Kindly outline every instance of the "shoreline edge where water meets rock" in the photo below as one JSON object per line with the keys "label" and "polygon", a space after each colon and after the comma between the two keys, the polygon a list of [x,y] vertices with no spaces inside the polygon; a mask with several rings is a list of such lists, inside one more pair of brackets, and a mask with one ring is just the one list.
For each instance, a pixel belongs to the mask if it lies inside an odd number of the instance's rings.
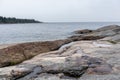
{"label": "shoreline edge where water meets rock", "polygon": [[116,25],[110,25],[98,29],[96,30],[87,30],[89,29],[75,31],[76,35],[75,35],[63,40],[49,41],[41,42],[37,42],[23,43],[5,46],[0,48],[0,77],[1,79],[12,80],[120,80],[120,58],[119,60],[120,54],[120,26]]}

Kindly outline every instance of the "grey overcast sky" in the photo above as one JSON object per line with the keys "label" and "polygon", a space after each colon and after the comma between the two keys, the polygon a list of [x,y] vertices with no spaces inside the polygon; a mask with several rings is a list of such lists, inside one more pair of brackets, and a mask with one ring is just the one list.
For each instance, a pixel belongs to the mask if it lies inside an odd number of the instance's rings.
{"label": "grey overcast sky", "polygon": [[0,16],[12,17],[23,18],[31,18],[36,19],[40,21],[49,22],[83,22],[102,21],[120,21],[120,0],[0,0]]}

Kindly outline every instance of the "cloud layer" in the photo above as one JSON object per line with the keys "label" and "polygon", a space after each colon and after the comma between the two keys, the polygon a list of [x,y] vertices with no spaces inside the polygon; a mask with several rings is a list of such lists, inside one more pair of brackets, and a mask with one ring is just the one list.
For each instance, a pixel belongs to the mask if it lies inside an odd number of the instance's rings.
{"label": "cloud layer", "polygon": [[120,0],[0,0],[0,15],[3,16],[14,16],[20,18],[34,18],[41,21],[50,22],[81,22],[98,21],[120,21],[120,4],[119,6]]}

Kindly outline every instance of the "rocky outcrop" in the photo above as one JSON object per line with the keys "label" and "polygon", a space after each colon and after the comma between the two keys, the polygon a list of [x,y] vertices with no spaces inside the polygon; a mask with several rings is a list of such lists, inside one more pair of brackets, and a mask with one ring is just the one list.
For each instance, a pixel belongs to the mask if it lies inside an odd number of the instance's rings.
{"label": "rocky outcrop", "polygon": [[[111,25],[111,26],[104,27],[90,32],[89,31],[76,36],[73,36],[67,39],[63,40],[50,41],[42,42],[36,42],[19,44],[9,47],[2,49],[0,49],[1,57],[0,59],[2,68],[0,68],[0,78],[2,79],[15,80],[119,80],[120,78],[120,54],[119,56],[120,50],[120,42],[119,44],[120,36],[119,38],[120,33],[119,29],[120,27],[115,25]],[[22,60],[23,62],[17,65],[7,67],[3,67],[3,66],[10,65],[12,61],[17,61]],[[25,60],[28,59],[31,58],[30,60]],[[3,57],[8,56],[5,58]]]}
{"label": "rocky outcrop", "polygon": [[[33,57],[41,53],[47,52],[59,49],[61,46],[67,43],[73,42],[73,41],[88,40],[95,40],[103,38],[104,37],[98,36],[73,36],[67,39],[62,40],[50,41],[40,42],[36,42],[26,43],[18,44],[8,47],[1,49],[0,50],[0,67],[4,67],[17,64],[22,62],[23,61],[24,61]],[[85,33],[85,34],[92,31],[87,30],[84,30],[83,33]]]}
{"label": "rocky outcrop", "polygon": [[[70,38],[78,40],[80,40],[80,39],[85,37],[86,39],[87,37],[86,41],[87,39],[90,40],[94,39],[92,40],[102,39],[107,41],[107,40],[112,42],[116,42],[115,43],[120,41],[120,36],[119,38],[120,34],[120,26],[116,25],[108,25],[110,26],[105,26],[101,28],[94,30],[80,30],[74,32],[78,32],[77,34],[71,37]],[[83,32],[82,34],[79,32]],[[84,31],[85,31],[87,32],[84,33]],[[78,34],[79,33],[79,36]]]}
{"label": "rocky outcrop", "polygon": [[52,41],[38,42],[25,43],[13,45],[14,46],[9,46],[2,49],[0,49],[0,67],[4,67],[14,65],[20,63],[33,57],[39,54],[46,52],[53,51],[58,49],[63,45],[74,41],[87,40],[95,40],[103,38],[104,37],[94,36],[80,36],[82,37],[78,36],[73,36],[75,37],[71,37],[67,39],[61,40]]}
{"label": "rocky outcrop", "polygon": [[20,63],[25,60],[32,58],[32,57],[41,53],[47,52],[59,49],[61,46],[65,44],[71,42],[68,40],[55,40],[57,41],[52,41],[38,42],[25,43],[19,44],[12,46],[6,48],[0,49],[0,67],[3,67],[13,65]]}
{"label": "rocky outcrop", "polygon": [[101,31],[105,31],[110,30],[115,32],[116,33],[120,31],[120,26],[118,25],[108,25],[110,26],[105,26],[98,29],[95,31],[99,31],[100,32]]}
{"label": "rocky outcrop", "polygon": [[[31,80],[29,79],[37,80],[35,79],[42,80],[50,80],[48,79],[57,80],[68,80],[66,79],[72,80],[76,79],[81,80],[85,80],[90,79],[86,76],[91,76],[90,78],[97,80],[95,79],[98,79],[93,76],[96,75],[97,75],[100,79],[102,74],[103,75],[105,76],[103,80],[109,80],[113,77],[109,75],[114,75],[115,72],[116,76],[116,79],[114,80],[119,80],[119,75],[116,74],[120,74],[119,67],[119,51],[120,45],[118,44],[114,44],[104,41],[80,41],[76,42],[73,42],[63,47],[56,51],[48,52],[43,54],[39,54],[39,55],[35,57],[30,60],[25,61],[22,63],[18,65],[9,67],[1,68],[0,69],[0,76],[2,76],[6,75],[5,77],[5,79],[7,75],[10,79],[14,80],[18,79],[19,80]],[[108,79],[105,77],[109,76],[109,78]],[[114,61],[113,63],[113,59],[114,57]],[[116,55],[118,56],[115,56]]]}
{"label": "rocky outcrop", "polygon": [[120,26],[116,25],[109,25],[111,26],[107,26],[97,29],[93,34],[95,35],[108,37],[109,36],[113,36],[120,33]]}
{"label": "rocky outcrop", "polygon": [[40,42],[36,42],[26,43],[18,44],[11,46],[5,47],[7,48],[0,49],[0,67],[4,67],[14,65],[20,63],[33,57],[39,54],[46,52],[53,51],[58,49],[63,45],[74,41],[87,40],[95,40],[103,38],[104,37],[96,36],[73,36],[67,39],[62,40],[50,41]]}

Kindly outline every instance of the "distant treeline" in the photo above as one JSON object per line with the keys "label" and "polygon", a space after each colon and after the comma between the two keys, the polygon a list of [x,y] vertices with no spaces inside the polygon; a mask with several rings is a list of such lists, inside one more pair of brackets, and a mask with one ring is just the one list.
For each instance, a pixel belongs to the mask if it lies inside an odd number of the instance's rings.
{"label": "distant treeline", "polygon": [[6,24],[9,23],[42,23],[33,19],[20,19],[16,18],[12,17],[14,18],[8,17],[9,18],[5,17],[0,16],[0,23]]}

